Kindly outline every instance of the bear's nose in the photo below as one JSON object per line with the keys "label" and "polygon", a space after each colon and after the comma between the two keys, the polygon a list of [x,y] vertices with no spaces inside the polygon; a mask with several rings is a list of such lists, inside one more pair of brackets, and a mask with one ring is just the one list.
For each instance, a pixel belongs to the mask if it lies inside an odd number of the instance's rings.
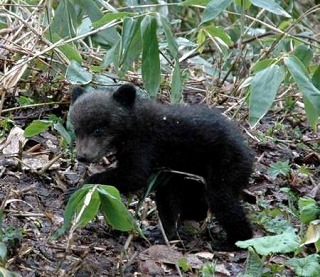
{"label": "bear's nose", "polygon": [[86,163],[87,161],[86,157],[84,156],[86,155],[78,154],[77,155],[77,160],[80,162]]}

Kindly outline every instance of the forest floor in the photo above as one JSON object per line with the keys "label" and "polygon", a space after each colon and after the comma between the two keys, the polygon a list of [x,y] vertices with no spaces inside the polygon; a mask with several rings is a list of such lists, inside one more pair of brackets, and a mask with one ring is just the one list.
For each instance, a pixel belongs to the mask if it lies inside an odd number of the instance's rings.
{"label": "forest floor", "polygon": [[[84,228],[78,228],[72,235],[66,234],[56,239],[51,239],[52,234],[63,224],[64,202],[64,194],[69,188],[78,185],[87,168],[73,160],[68,149],[61,147],[61,140],[57,132],[49,130],[29,139],[23,138],[23,131],[33,119],[47,119],[52,114],[65,121],[68,109],[68,104],[60,104],[28,108],[18,108],[9,112],[7,109],[18,106],[14,97],[7,94],[2,121],[3,135],[0,139],[0,200],[3,211],[1,231],[2,240],[7,241],[8,248],[6,268],[23,276],[180,276],[210,276],[205,274],[204,265],[214,268],[216,276],[235,276],[244,272],[248,255],[246,250],[227,252],[213,250],[207,231],[199,232],[204,222],[188,222],[193,232],[183,243],[175,242],[170,245],[159,244],[155,241],[150,242],[127,233],[111,230],[100,216]],[[254,151],[256,159],[255,168],[246,194],[250,200],[243,203],[253,225],[255,237],[260,237],[269,233],[261,223],[266,210],[278,209],[280,216],[286,217],[298,229],[300,222],[295,216],[287,216],[292,208],[292,197],[310,197],[319,201],[320,172],[319,135],[312,131],[307,122],[303,111],[298,105],[292,114],[284,113],[278,105],[252,130],[248,125],[246,119],[247,110],[243,107],[236,117],[245,138]],[[143,206],[141,227],[147,235],[159,231],[155,206],[152,197],[147,198]],[[185,99],[192,104],[210,102],[209,93],[195,93],[188,89],[184,95]],[[229,99],[223,103],[223,109],[230,116],[235,108],[228,96],[220,92],[219,97]],[[283,264],[291,256],[279,254],[268,259],[268,263]],[[289,167],[287,172],[280,172],[271,171],[275,162],[286,162]],[[214,219],[205,227],[214,233],[220,230]],[[68,103],[67,89],[63,89],[59,96],[64,103]],[[289,267],[283,267],[282,272],[283,276],[294,276]],[[133,212],[136,205],[134,200],[129,207]]]}

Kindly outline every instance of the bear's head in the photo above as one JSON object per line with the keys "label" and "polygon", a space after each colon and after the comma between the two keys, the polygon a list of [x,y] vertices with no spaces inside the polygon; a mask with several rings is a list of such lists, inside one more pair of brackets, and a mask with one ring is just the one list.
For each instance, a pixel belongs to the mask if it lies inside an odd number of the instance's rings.
{"label": "bear's head", "polygon": [[71,93],[71,100],[70,117],[76,136],[76,141],[77,159],[82,162],[97,162],[106,155],[111,152],[116,152],[124,139],[129,137],[134,123],[134,109],[136,98],[136,91],[134,86],[130,84],[123,84],[116,91],[112,92],[102,91],[86,92],[83,88],[79,87],[74,88]]}

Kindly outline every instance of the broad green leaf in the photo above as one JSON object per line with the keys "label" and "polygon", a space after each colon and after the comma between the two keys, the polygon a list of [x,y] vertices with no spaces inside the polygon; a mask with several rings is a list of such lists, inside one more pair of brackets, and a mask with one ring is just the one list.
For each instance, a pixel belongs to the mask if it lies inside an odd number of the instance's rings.
{"label": "broad green leaf", "polygon": [[252,68],[253,72],[257,73],[258,72],[270,66],[276,62],[276,59],[266,59],[264,60],[258,61]]}
{"label": "broad green leaf", "polygon": [[316,129],[318,116],[320,115],[320,91],[314,86],[309,77],[306,69],[300,60],[296,56],[292,55],[284,58],[284,62],[288,69],[291,75],[297,84],[304,97],[305,108],[309,122],[314,129]]}
{"label": "broad green leaf", "polygon": [[82,227],[88,224],[97,215],[100,205],[100,201],[97,190],[99,185],[92,185],[88,184],[75,191],[68,202],[65,210],[64,219],[68,223],[70,222],[76,226],[80,226]]}
{"label": "broad green leaf", "polygon": [[307,118],[309,123],[313,129],[313,130],[317,130],[317,126],[318,120],[319,115],[317,110],[315,106],[311,103],[307,97],[303,96],[304,106],[306,112]]}
{"label": "broad green leaf", "polygon": [[158,44],[157,35],[156,30],[157,32],[157,22],[156,18],[149,15],[146,15],[141,23],[141,30],[143,43],[142,60],[142,76],[145,88],[146,88],[152,98],[155,98],[160,86],[161,77],[160,66],[160,61]]}
{"label": "broad green leaf", "polygon": [[269,255],[275,253],[286,253],[293,252],[298,249],[300,245],[299,238],[295,233],[293,229],[291,228],[279,235],[268,236],[257,238],[252,239],[244,241],[238,241],[236,244],[238,247],[243,248],[253,247],[258,254],[263,255]]}
{"label": "broad green leaf", "polygon": [[164,16],[159,16],[166,38],[168,45],[169,50],[172,56],[176,59],[178,56],[178,46],[176,41],[171,31],[170,25],[167,18],[163,17]]}
{"label": "broad green leaf", "polygon": [[283,175],[285,176],[290,172],[290,168],[289,161],[287,160],[285,161],[278,161],[271,164],[267,171],[268,175],[270,175],[271,178],[275,178],[279,175]]}
{"label": "broad green leaf", "polygon": [[68,81],[69,82],[74,85],[82,85],[87,84],[91,82],[93,77],[92,73],[88,72],[85,68],[81,67],[81,65],[75,61],[71,61],[71,62],[67,69],[66,74],[66,78]]}
{"label": "broad green leaf", "polygon": [[[98,43],[104,45],[112,46],[117,43],[120,37],[115,27],[111,27],[107,29],[102,31],[101,31],[93,36],[92,39]],[[103,13],[102,12],[94,0],[75,0],[77,4],[79,4],[82,8],[88,15],[91,21],[91,22],[95,22],[99,20],[103,17]]]}
{"label": "broad green leaf", "polygon": [[244,276],[262,276],[263,271],[263,262],[257,253],[250,247],[249,246],[248,253],[248,257],[245,270]]}
{"label": "broad green leaf", "polygon": [[97,185],[90,185],[88,184],[83,186],[79,189],[74,192],[70,198],[64,212],[63,217],[64,218],[63,225],[52,235],[52,239],[56,239],[63,234],[72,226],[84,226],[94,219],[97,214],[99,210],[100,204],[100,199],[97,190]]}
{"label": "broad green leaf", "polygon": [[234,0],[212,0],[207,4],[206,8],[203,13],[202,18],[201,24],[202,24],[211,20],[215,18],[227,8],[233,1]]}
{"label": "broad green leaf", "polygon": [[171,86],[171,103],[177,103],[181,100],[182,86],[181,74],[178,60],[177,58],[175,65],[172,75]]}
{"label": "broad green leaf", "polygon": [[273,217],[275,218],[268,216],[263,216],[263,212],[261,212],[262,216],[263,217],[259,220],[259,224],[263,226],[267,231],[276,234],[280,234],[284,232],[286,230],[291,227],[292,229],[292,224],[287,220],[284,219],[279,216]]}
{"label": "broad green leaf", "polygon": [[125,18],[123,24],[122,38],[121,42],[120,55],[119,67],[123,66],[125,64],[128,68],[141,52],[142,44],[141,38],[140,27],[141,18],[136,19],[134,18]]}
{"label": "broad green leaf", "polygon": [[[76,62],[80,63],[82,62],[82,58],[78,50],[73,44],[74,43],[69,43],[58,47],[60,50],[70,61],[73,60],[78,61]],[[61,38],[60,36],[56,34],[52,34],[52,42],[56,42],[60,40],[61,40]]]}
{"label": "broad green leaf", "polygon": [[309,46],[303,44],[299,46],[298,46],[293,53],[293,55],[297,57],[303,64],[306,67],[308,67],[312,59],[313,55],[313,50]]}
{"label": "broad green leaf", "polygon": [[92,23],[92,25],[94,28],[98,28],[109,23],[114,20],[122,19],[126,17],[131,17],[136,15],[136,13],[122,12],[119,12],[115,13],[108,13],[106,14],[98,20]]}
{"label": "broad green leaf", "polygon": [[[61,52],[70,60],[68,61],[74,60],[80,63],[82,62],[82,58],[78,50],[74,45],[73,43],[69,43],[58,47]],[[46,36],[50,39],[50,41],[54,43],[62,39],[62,37],[55,33],[50,33],[50,34]]]}
{"label": "broad green leaf", "polygon": [[100,199],[97,190],[98,185],[94,185],[86,184],[79,189],[74,192],[70,198],[65,209],[64,214],[64,222],[61,228],[58,229],[52,236],[53,239],[55,239],[63,234],[72,226],[80,226],[82,227],[89,223],[97,214],[99,210],[100,204]]}
{"label": "broad green leaf", "polygon": [[120,45],[120,41],[119,39],[118,43],[113,45],[111,49],[109,49],[103,58],[101,65],[101,69],[102,68],[106,69],[112,62],[116,70],[117,69],[119,68],[119,60],[120,52],[119,54]]}
{"label": "broad green leaf", "polygon": [[209,0],[185,0],[187,1],[183,1],[180,5],[185,6],[195,6],[193,5],[200,6],[205,6],[211,1]]}
{"label": "broad green leaf", "polygon": [[[317,220],[311,221],[306,232],[306,239],[303,244],[303,245],[307,244],[311,244],[313,243],[315,244],[320,241],[320,221],[318,218]],[[318,248],[316,244],[317,249],[317,253],[319,250]]]}
{"label": "broad green leaf", "polygon": [[299,205],[299,209],[301,223],[308,224],[312,221],[318,218],[320,211],[319,207],[317,203],[314,199],[308,198],[300,198],[298,203]]}
{"label": "broad green leaf", "polygon": [[95,87],[102,89],[104,88],[105,90],[105,86],[115,85],[114,79],[111,78],[111,77],[101,74],[95,74],[93,78],[93,80],[97,85]]}
{"label": "broad green leaf", "polygon": [[283,68],[282,68],[277,65],[272,65],[258,72],[253,78],[251,82],[249,100],[249,120],[252,127],[254,127],[259,121],[268,111],[272,105],[279,87],[283,80],[285,76]]}
{"label": "broad green leaf", "polygon": [[222,28],[214,26],[215,25],[211,25],[204,27],[204,31],[205,30],[209,33],[211,37],[218,37],[222,39],[220,40],[223,40],[227,46],[229,46],[233,44],[233,43],[230,37]]}
{"label": "broad green leaf", "polygon": [[91,20],[93,22],[99,20],[103,15],[102,11],[101,11],[96,3],[96,1],[92,0],[74,0],[74,2],[82,7],[83,9],[87,14]]}
{"label": "broad green leaf", "polygon": [[320,90],[320,66],[319,64],[313,74],[312,79],[311,79],[314,86],[319,90]]}
{"label": "broad green leaf", "polygon": [[317,254],[313,254],[309,255],[304,258],[293,258],[288,260],[286,264],[288,266],[290,266],[294,268],[294,272],[296,276],[311,277],[316,277],[320,276],[320,256]]}
{"label": "broad green leaf", "polygon": [[31,137],[37,135],[46,130],[52,125],[52,121],[44,120],[35,120],[25,129],[24,134],[24,135],[26,138]]}
{"label": "broad green leaf", "polygon": [[197,38],[197,44],[199,47],[198,49],[199,53],[202,53],[205,48],[205,43],[207,36],[207,35],[203,28],[202,28],[198,31]]}
{"label": "broad green leaf", "polygon": [[74,37],[76,33],[76,28],[78,24],[77,21],[77,17],[75,9],[75,5],[69,0],[63,0],[65,1],[60,1],[58,6],[55,11],[53,20],[52,21],[50,25],[50,32],[58,35],[63,38],[68,37]]}
{"label": "broad green leaf", "polygon": [[101,210],[107,222],[115,229],[123,231],[130,231],[135,229],[135,223],[133,218],[131,214],[124,205],[121,201],[120,195],[118,191],[115,187],[111,186],[104,185],[100,185],[98,189],[101,205]]}
{"label": "broad green leaf", "polygon": [[4,242],[0,242],[0,260],[4,261],[5,259],[6,261],[7,255],[7,247],[5,243]]}
{"label": "broad green leaf", "polygon": [[53,124],[54,129],[58,131],[59,134],[64,138],[68,145],[70,145],[72,141],[71,136],[67,130],[65,128],[60,122]]}
{"label": "broad green leaf", "polygon": [[272,0],[251,0],[253,5],[264,9],[270,12],[275,14],[280,15],[287,17],[291,17],[278,3]]}

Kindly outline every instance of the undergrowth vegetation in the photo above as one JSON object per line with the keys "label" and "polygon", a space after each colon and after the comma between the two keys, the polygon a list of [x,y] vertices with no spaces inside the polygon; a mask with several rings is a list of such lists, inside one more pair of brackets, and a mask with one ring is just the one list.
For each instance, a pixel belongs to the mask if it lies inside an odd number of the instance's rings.
{"label": "undergrowth vegetation", "polygon": [[[263,231],[259,238],[237,243],[240,248],[247,249],[248,256],[242,276],[279,276],[289,270],[298,276],[319,276],[320,231],[318,186],[320,161],[319,152],[318,121],[320,113],[319,17],[320,5],[311,1],[239,0],[131,1],[70,0],[50,1],[17,0],[3,2],[0,6],[0,69],[1,119],[0,138],[5,139],[13,127],[18,125],[13,115],[16,111],[61,106],[66,112],[69,102],[67,91],[73,85],[83,85],[88,90],[107,87],[120,83],[131,82],[140,88],[141,96],[172,103],[183,102],[197,103],[197,93],[205,96],[205,102],[210,105],[223,105],[228,115],[242,122],[248,121],[252,129],[245,130],[257,148],[269,147],[270,143],[278,144],[282,150],[290,145],[290,151],[308,153],[301,163],[277,154],[273,161],[268,161],[264,174],[260,174],[255,180],[265,178],[267,182],[280,187],[272,199],[266,198],[271,189],[263,195],[260,186],[255,193],[257,200],[250,219]],[[60,235],[69,228],[83,226],[92,221],[100,209],[108,223],[116,229],[129,231],[137,227],[131,215],[122,203],[119,193],[111,186],[85,186],[71,199],[66,209],[64,226],[55,235]],[[53,159],[49,167],[62,156],[73,159],[72,132],[63,126],[68,126],[66,113],[56,115],[48,113],[45,118],[27,118],[24,123],[24,135],[28,138],[49,130],[59,138],[61,150]],[[2,213],[6,211],[7,199],[3,198],[0,222],[0,273],[4,276],[10,276],[7,270],[7,260],[16,254],[12,250],[12,243],[23,238],[23,231],[3,226]],[[196,272],[203,276],[212,276],[217,265],[213,262],[207,264]],[[298,185],[307,183],[313,185],[311,192]],[[302,139],[306,131],[314,137],[307,141]],[[263,164],[264,153],[257,157],[257,164]],[[21,144],[18,155],[19,160],[22,149]],[[46,168],[36,173],[42,175]],[[185,271],[191,271],[187,265]]]}

